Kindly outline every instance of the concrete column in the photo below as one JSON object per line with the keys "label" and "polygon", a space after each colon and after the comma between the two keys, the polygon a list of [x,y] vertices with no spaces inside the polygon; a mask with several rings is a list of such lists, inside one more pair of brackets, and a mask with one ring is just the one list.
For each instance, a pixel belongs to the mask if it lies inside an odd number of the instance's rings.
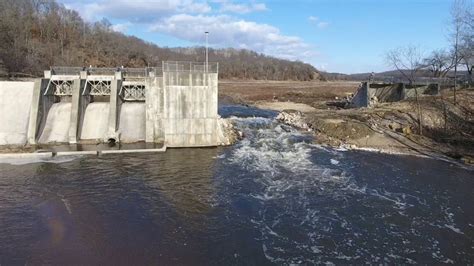
{"label": "concrete column", "polygon": [[46,89],[49,83],[50,79],[37,79],[35,81],[30,112],[28,131],[27,136],[28,144],[37,144],[37,140],[43,128],[46,121],[46,118],[50,108],[54,102],[54,95],[44,95]]}
{"label": "concrete column", "polygon": [[111,83],[110,101],[109,112],[108,131],[106,139],[103,141],[107,141],[112,138],[117,142],[119,141],[118,124],[120,112],[121,98],[120,100],[119,93],[121,88],[122,82],[122,72],[115,72],[115,76]]}
{"label": "concrete column", "polygon": [[164,95],[163,78],[158,77],[146,78],[146,102],[145,100],[146,107],[146,143],[163,143],[165,139],[165,133],[163,120],[164,118]]}
{"label": "concrete column", "polygon": [[84,103],[86,105],[84,100],[84,96],[82,96],[83,88],[84,88],[85,80],[79,79],[74,79],[73,84],[71,106],[70,128],[69,129],[69,144],[76,144],[79,139],[79,130],[84,113],[85,109]]}
{"label": "concrete column", "polygon": [[401,100],[403,100],[407,98],[406,93],[406,87],[404,83],[401,83],[402,91]]}
{"label": "concrete column", "polygon": [[80,71],[80,79],[85,80],[86,80],[88,75],[87,71]]}
{"label": "concrete column", "polygon": [[366,82],[365,87],[366,87],[365,90],[365,100],[366,102],[364,104],[365,107],[369,107],[370,103],[370,82]]}
{"label": "concrete column", "polygon": [[50,79],[52,75],[52,71],[50,70],[45,70],[44,73],[44,78],[46,79]]}

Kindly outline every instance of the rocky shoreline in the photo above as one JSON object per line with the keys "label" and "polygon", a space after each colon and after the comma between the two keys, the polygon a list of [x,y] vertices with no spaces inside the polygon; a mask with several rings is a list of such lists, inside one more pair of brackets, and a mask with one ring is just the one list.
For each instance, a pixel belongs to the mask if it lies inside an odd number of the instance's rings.
{"label": "rocky shoreline", "polygon": [[413,133],[413,127],[408,125],[398,125],[392,122],[391,119],[384,118],[368,113],[359,113],[353,110],[342,110],[329,112],[325,111],[305,113],[297,110],[282,110],[276,118],[283,123],[307,131],[313,132],[315,136],[314,142],[321,145],[347,150],[360,150],[392,154],[413,155],[418,156],[429,157],[454,162],[460,162],[468,164],[474,164],[474,157],[471,150],[438,143],[434,140],[427,137],[420,136]]}

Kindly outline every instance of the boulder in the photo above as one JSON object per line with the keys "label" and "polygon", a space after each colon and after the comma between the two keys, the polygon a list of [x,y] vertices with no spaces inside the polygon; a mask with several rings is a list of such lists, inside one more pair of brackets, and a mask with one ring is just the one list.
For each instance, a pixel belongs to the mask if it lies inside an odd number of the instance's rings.
{"label": "boulder", "polygon": [[297,128],[306,130],[310,131],[311,129],[311,125],[310,125],[304,121],[303,115],[300,111],[290,110],[285,110],[281,112],[280,112],[276,118],[279,121],[283,123]]}
{"label": "boulder", "polygon": [[218,145],[223,146],[227,146],[232,145],[237,142],[237,141],[243,137],[243,133],[237,130],[231,121],[227,119],[222,118],[218,118]]}

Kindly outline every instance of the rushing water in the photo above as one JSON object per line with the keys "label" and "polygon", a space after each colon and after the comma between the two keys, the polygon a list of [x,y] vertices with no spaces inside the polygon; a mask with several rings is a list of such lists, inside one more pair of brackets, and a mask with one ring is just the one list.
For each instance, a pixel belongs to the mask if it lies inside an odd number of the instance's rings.
{"label": "rushing water", "polygon": [[328,149],[311,144],[311,136],[274,121],[274,113],[242,107],[228,107],[220,110],[224,116],[239,115],[233,119],[246,137],[233,147],[202,149],[173,149],[161,154],[118,155],[98,157],[75,157],[33,162],[10,161],[0,165],[0,264],[173,264],[248,264],[379,263],[447,263],[474,264],[474,170],[431,159]]}

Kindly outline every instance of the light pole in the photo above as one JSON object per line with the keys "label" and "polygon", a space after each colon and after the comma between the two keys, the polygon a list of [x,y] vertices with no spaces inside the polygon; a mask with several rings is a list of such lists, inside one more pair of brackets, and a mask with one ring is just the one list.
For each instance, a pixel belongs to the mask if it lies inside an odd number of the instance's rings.
{"label": "light pole", "polygon": [[209,32],[207,31],[205,32],[206,38],[206,63],[205,70],[207,74],[208,71],[208,38]]}

